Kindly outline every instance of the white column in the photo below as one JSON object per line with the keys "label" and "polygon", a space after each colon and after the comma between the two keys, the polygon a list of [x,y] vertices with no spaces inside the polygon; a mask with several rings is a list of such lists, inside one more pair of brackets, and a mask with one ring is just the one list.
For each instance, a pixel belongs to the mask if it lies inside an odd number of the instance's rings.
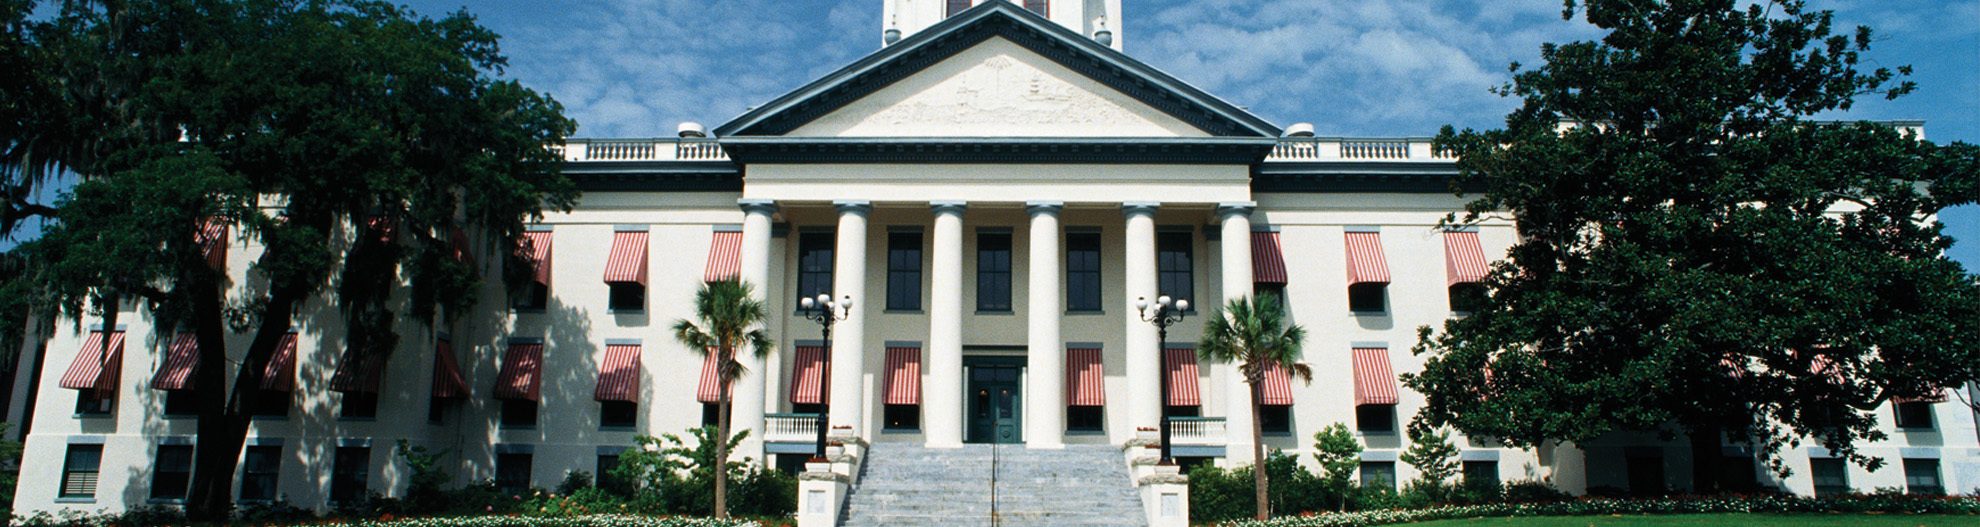
{"label": "white column", "polygon": [[1061,335],[1061,319],[1063,312],[1061,297],[1060,213],[1064,203],[1053,201],[1034,201],[1026,204],[1030,216],[1027,313],[1028,317],[1028,347],[1025,440],[1028,448],[1063,449],[1065,415],[1065,356]]}
{"label": "white column", "polygon": [[839,213],[835,257],[833,297],[842,302],[849,294],[855,300],[846,319],[835,323],[832,334],[830,370],[831,381],[829,426],[851,426],[855,436],[869,437],[863,418],[866,400],[864,387],[865,313],[873,301],[865,296],[867,252],[868,216],[872,206],[869,201],[842,200],[834,203]]}
{"label": "white column", "polygon": [[[751,289],[753,298],[769,306],[780,305],[770,300],[769,271],[773,216],[777,210],[775,203],[769,200],[744,199],[737,202],[745,213],[740,258],[740,280]],[[758,459],[766,459],[761,450],[762,441],[765,436],[764,419],[769,384],[764,358],[758,358],[752,351],[739,350],[738,359],[746,371],[732,391],[732,429],[750,430],[746,445],[740,446],[746,452],[753,452]],[[777,350],[772,348],[770,357],[774,357]]]}
{"label": "white column", "polygon": [[[1228,202],[1219,204],[1216,211],[1221,221],[1220,244],[1222,287],[1222,299],[1226,302],[1232,299],[1250,297],[1253,287],[1250,214],[1257,204],[1250,202]],[[1242,375],[1237,362],[1220,366],[1226,379],[1224,400],[1227,429],[1227,452],[1234,459],[1250,454],[1251,444],[1252,415],[1249,408],[1251,388]],[[1214,312],[1211,308],[1221,306],[1205,306],[1199,310],[1206,314]]]}
{"label": "white column", "polygon": [[1159,342],[1156,328],[1141,318],[1142,313],[1133,308],[1137,299],[1145,299],[1152,304],[1157,296],[1157,270],[1154,214],[1159,204],[1152,202],[1127,202],[1122,207],[1125,218],[1125,240],[1124,260],[1125,296],[1123,310],[1126,314],[1126,379],[1129,390],[1128,413],[1130,420],[1128,434],[1116,433],[1117,437],[1131,434],[1134,427],[1158,427],[1163,401],[1159,401],[1161,379]]}
{"label": "white column", "polygon": [[963,239],[962,225],[966,204],[960,201],[931,202],[934,219],[931,248],[932,258],[930,288],[928,355],[926,382],[923,391],[924,432],[927,446],[939,448],[953,448],[962,446],[963,420],[962,314],[963,262]]}

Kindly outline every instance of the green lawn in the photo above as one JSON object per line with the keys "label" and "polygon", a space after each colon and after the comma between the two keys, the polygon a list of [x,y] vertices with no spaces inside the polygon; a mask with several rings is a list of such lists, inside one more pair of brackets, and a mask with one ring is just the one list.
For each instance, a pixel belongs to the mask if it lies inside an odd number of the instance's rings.
{"label": "green lawn", "polygon": [[1980,517],[1975,516],[1864,514],[1814,514],[1792,515],[1764,514],[1695,514],[1691,515],[1531,517],[1446,520],[1406,524],[1413,527],[1635,527],[1739,526],[1744,527],[1924,527],[1980,525]]}

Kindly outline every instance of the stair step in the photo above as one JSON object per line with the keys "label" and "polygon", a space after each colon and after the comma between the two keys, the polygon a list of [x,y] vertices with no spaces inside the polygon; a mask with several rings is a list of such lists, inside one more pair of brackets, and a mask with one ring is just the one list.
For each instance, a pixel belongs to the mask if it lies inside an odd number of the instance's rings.
{"label": "stair step", "polygon": [[884,443],[871,446],[858,484],[849,494],[839,523],[846,526],[940,525],[989,526],[1007,527],[1044,526],[1096,527],[1137,527],[1145,525],[1143,511],[1118,447],[1107,446],[1079,446],[1058,450],[1031,450],[1014,446],[969,445],[959,449],[932,449],[910,444]]}

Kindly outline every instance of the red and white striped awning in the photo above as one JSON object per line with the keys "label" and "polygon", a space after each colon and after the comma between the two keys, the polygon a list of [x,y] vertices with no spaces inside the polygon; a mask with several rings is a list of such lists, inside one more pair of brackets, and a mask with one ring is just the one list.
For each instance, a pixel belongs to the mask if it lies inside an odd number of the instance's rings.
{"label": "red and white striped awning", "polygon": [[714,232],[706,264],[704,282],[715,282],[730,279],[738,279],[740,270],[740,254],[742,243],[742,231],[719,231]]}
{"label": "red and white striped awning", "polygon": [[292,392],[295,386],[297,374],[297,335],[292,332],[284,335],[266,366],[261,383],[261,390],[283,392]]}
{"label": "red and white striped awning", "polygon": [[697,391],[697,401],[703,403],[716,403],[720,401],[719,355],[715,348],[711,347],[705,353]]}
{"label": "red and white striped awning", "polygon": [[1073,348],[1068,350],[1067,369],[1067,406],[1091,407],[1105,406],[1104,369],[1101,348]]}
{"label": "red and white striped awning", "polygon": [[1387,348],[1356,348],[1352,349],[1355,389],[1355,406],[1374,405],[1393,405],[1398,403],[1398,392],[1396,379]]}
{"label": "red and white striped awning", "polygon": [[203,221],[196,235],[196,241],[209,265],[218,270],[224,270],[226,266],[226,255],[228,247],[228,225],[225,218],[213,217]]}
{"label": "red and white striped awning", "polygon": [[1489,271],[1488,263],[1476,232],[1454,231],[1446,231],[1444,235],[1446,254],[1448,286],[1463,283],[1473,283],[1482,282]]}
{"label": "red and white striped awning", "polygon": [[529,257],[534,267],[533,272],[533,279],[536,283],[546,286],[550,285],[551,275],[551,260],[553,237],[553,231],[529,231],[524,233],[524,241],[525,245],[522,249]]}
{"label": "red and white striped awning", "polygon": [[1169,387],[1168,406],[1197,406],[1201,405],[1199,391],[1199,371],[1197,366],[1195,350],[1186,348],[1170,348],[1166,350],[1164,364],[1164,375]]}
{"label": "red and white striped awning", "polygon": [[343,356],[338,368],[333,374],[330,385],[331,391],[342,393],[363,393],[374,394],[379,393],[386,356],[376,353],[363,353],[356,350],[348,350]]}
{"label": "red and white striped awning", "polygon": [[1385,284],[1390,282],[1390,276],[1378,232],[1346,232],[1346,250],[1347,276],[1349,285],[1365,283],[1380,283]]}
{"label": "red and white striped awning", "polygon": [[61,388],[83,390],[111,391],[116,389],[120,371],[123,353],[124,331],[109,331],[107,356],[104,348],[106,343],[103,331],[91,331],[71,365],[62,378],[59,384]]}
{"label": "red and white striped awning", "polygon": [[1289,279],[1278,232],[1253,232],[1251,236],[1253,279],[1253,283],[1274,284],[1285,284]]}
{"label": "red and white striped awning", "polygon": [[600,364],[600,370],[594,398],[599,401],[617,401],[638,403],[639,399],[640,363],[641,346],[636,344],[608,344],[605,348],[604,357]]}
{"label": "red and white striped awning", "polygon": [[604,274],[604,281],[608,283],[633,283],[647,285],[647,269],[648,233],[641,231],[621,231],[615,232]]}
{"label": "red and white striped awning", "polygon": [[504,357],[494,388],[494,398],[504,400],[517,400],[540,401],[541,370],[544,347],[543,343],[511,343]]}
{"label": "red and white striped awning", "polygon": [[439,399],[465,398],[469,396],[469,389],[452,348],[450,341],[443,339],[436,344],[435,362],[431,397]]}
{"label": "red and white striped awning", "polygon": [[791,384],[790,400],[794,404],[824,404],[829,394],[829,362],[826,357],[826,349],[821,346],[797,346]]}
{"label": "red and white striped awning", "polygon": [[895,405],[918,405],[921,401],[921,350],[917,347],[888,347],[886,351],[886,374],[884,390],[885,395],[884,404]]}
{"label": "red and white striped awning", "polygon": [[474,265],[474,261],[468,236],[465,231],[458,227],[453,227],[450,233],[450,255],[453,259],[470,267]]}
{"label": "red and white striped awning", "polygon": [[1275,363],[1267,363],[1261,383],[1260,405],[1289,406],[1293,404],[1293,396],[1290,370]]}
{"label": "red and white striped awning", "polygon": [[387,244],[393,243],[396,239],[396,222],[385,216],[373,216],[368,219],[366,223],[368,235],[375,236],[377,241]]}
{"label": "red and white striped awning", "polygon": [[1895,404],[1918,403],[1935,403],[1946,402],[1948,398],[1945,388],[1938,388],[1923,396],[1918,398],[1900,397],[1894,397],[1890,399]]}
{"label": "red and white striped awning", "polygon": [[192,377],[197,368],[199,360],[199,352],[196,336],[191,333],[181,333],[176,335],[167,352],[164,362],[154,376],[151,383],[152,389],[169,391],[190,389],[192,385]]}

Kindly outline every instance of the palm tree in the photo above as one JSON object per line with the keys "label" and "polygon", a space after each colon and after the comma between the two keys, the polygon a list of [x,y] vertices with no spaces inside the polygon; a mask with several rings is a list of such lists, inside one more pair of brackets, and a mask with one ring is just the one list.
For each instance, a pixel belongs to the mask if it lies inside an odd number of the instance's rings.
{"label": "palm tree", "polygon": [[719,387],[716,459],[714,465],[714,509],[717,519],[728,518],[726,503],[729,428],[731,420],[731,389],[734,381],[745,372],[735,357],[739,346],[748,345],[756,357],[765,357],[775,345],[760,325],[768,318],[764,303],[751,297],[752,287],[733,278],[704,284],[695,297],[695,320],[677,320],[672,326],[676,339],[698,355],[717,354]]}
{"label": "palm tree", "polygon": [[1308,384],[1313,376],[1308,365],[1297,362],[1306,333],[1303,327],[1285,324],[1285,315],[1274,295],[1265,295],[1255,303],[1246,297],[1233,298],[1209,319],[1198,347],[1199,353],[1206,361],[1239,363],[1245,382],[1250,385],[1250,401],[1253,468],[1255,478],[1256,520],[1267,520],[1270,515],[1268,493],[1269,483],[1265,465],[1260,416],[1262,385],[1266,371],[1275,366],[1289,371]]}

